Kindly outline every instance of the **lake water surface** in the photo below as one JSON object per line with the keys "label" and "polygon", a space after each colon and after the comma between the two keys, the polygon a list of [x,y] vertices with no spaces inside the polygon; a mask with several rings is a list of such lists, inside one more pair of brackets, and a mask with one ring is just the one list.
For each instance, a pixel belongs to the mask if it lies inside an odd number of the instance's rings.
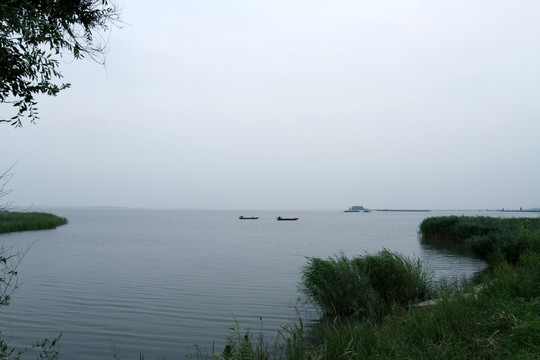
{"label": "lake water surface", "polygon": [[[43,338],[53,338],[63,332],[60,343],[61,359],[112,359],[114,354],[123,359],[135,359],[142,350],[146,359],[184,359],[188,353],[195,353],[194,344],[204,349],[222,348],[236,318],[242,328],[275,336],[279,327],[296,319],[297,291],[301,269],[308,257],[329,257],[341,251],[349,257],[379,251],[384,248],[427,261],[437,277],[470,276],[486,266],[459,247],[424,243],[417,235],[418,226],[425,217],[454,214],[502,216],[499,213],[463,212],[383,212],[359,213],[325,212],[132,210],[126,209],[54,209],[49,211],[69,219],[69,224],[53,230],[0,235],[0,244],[14,252],[30,248],[19,267],[19,287],[13,294],[11,304],[0,312],[1,337],[13,346],[23,347]],[[301,217],[297,222],[277,222],[276,215]],[[313,315],[308,306],[299,306],[300,314],[308,317]],[[239,215],[260,216],[259,220],[238,220]]]}

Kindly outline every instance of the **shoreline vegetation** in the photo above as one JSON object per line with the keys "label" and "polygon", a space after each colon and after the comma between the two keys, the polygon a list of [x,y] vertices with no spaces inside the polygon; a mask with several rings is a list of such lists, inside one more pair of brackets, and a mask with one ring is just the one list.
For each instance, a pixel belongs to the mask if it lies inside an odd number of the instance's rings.
{"label": "shoreline vegetation", "polygon": [[38,230],[53,229],[59,226],[67,224],[67,219],[49,213],[37,212],[20,212],[0,211],[0,234],[4,233],[26,231]]}
{"label": "shoreline vegetation", "polygon": [[420,233],[426,238],[455,241],[468,247],[489,264],[488,270],[471,279],[433,281],[428,266],[420,261],[397,254],[385,249],[374,255],[368,254],[350,259],[343,254],[325,259],[309,258],[302,270],[302,278],[299,287],[307,303],[314,304],[323,315],[319,321],[307,324],[300,316],[296,322],[283,327],[274,340],[265,339],[262,333],[255,337],[247,330],[241,330],[238,323],[221,354],[203,354],[199,351],[192,359],[328,359],[537,359],[540,352],[540,218],[504,218],[464,216],[427,217],[420,225]]}

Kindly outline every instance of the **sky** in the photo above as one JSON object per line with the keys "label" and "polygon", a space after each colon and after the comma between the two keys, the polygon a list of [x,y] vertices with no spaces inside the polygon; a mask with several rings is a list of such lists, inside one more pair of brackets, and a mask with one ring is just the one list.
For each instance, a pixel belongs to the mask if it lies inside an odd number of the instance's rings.
{"label": "sky", "polygon": [[[356,204],[375,209],[507,209],[540,207],[540,1],[458,0],[307,1],[299,0],[158,1],[120,0],[123,25],[102,36],[109,43],[105,67],[89,60],[73,61],[68,55],[60,62],[65,81],[73,85],[55,97],[39,97],[40,120],[17,129],[0,123],[0,171],[16,163],[3,202],[10,201],[13,207],[39,206],[121,206],[141,208],[343,210]],[[11,115],[11,105],[0,104],[0,115]]]}

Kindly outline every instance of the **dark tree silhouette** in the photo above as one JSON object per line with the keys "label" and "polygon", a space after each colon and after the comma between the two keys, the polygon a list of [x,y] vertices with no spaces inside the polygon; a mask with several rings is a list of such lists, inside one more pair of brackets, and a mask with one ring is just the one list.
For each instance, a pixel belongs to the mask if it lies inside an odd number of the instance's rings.
{"label": "dark tree silhouette", "polygon": [[0,122],[8,123],[14,126],[22,126],[23,119],[28,118],[31,123],[39,118],[34,95],[41,94],[52,96],[69,87],[70,83],[56,82],[63,77],[59,70],[59,60],[65,53],[76,59],[88,57],[103,63],[107,43],[101,35],[119,21],[119,9],[112,1],[102,0],[3,0],[0,4],[0,103],[16,107],[12,116],[0,115]]}

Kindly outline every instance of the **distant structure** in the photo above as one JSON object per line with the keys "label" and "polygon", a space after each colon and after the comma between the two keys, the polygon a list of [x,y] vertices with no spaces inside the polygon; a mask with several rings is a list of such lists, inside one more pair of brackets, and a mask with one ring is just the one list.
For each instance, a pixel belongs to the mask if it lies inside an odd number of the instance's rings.
{"label": "distant structure", "polygon": [[346,212],[359,212],[367,210],[362,206],[353,206],[351,207],[347,210],[344,211]]}
{"label": "distant structure", "polygon": [[520,206],[519,210],[515,209],[507,209],[503,208],[497,211],[506,212],[540,212],[540,208],[536,207],[534,208],[524,209],[521,207]]}

